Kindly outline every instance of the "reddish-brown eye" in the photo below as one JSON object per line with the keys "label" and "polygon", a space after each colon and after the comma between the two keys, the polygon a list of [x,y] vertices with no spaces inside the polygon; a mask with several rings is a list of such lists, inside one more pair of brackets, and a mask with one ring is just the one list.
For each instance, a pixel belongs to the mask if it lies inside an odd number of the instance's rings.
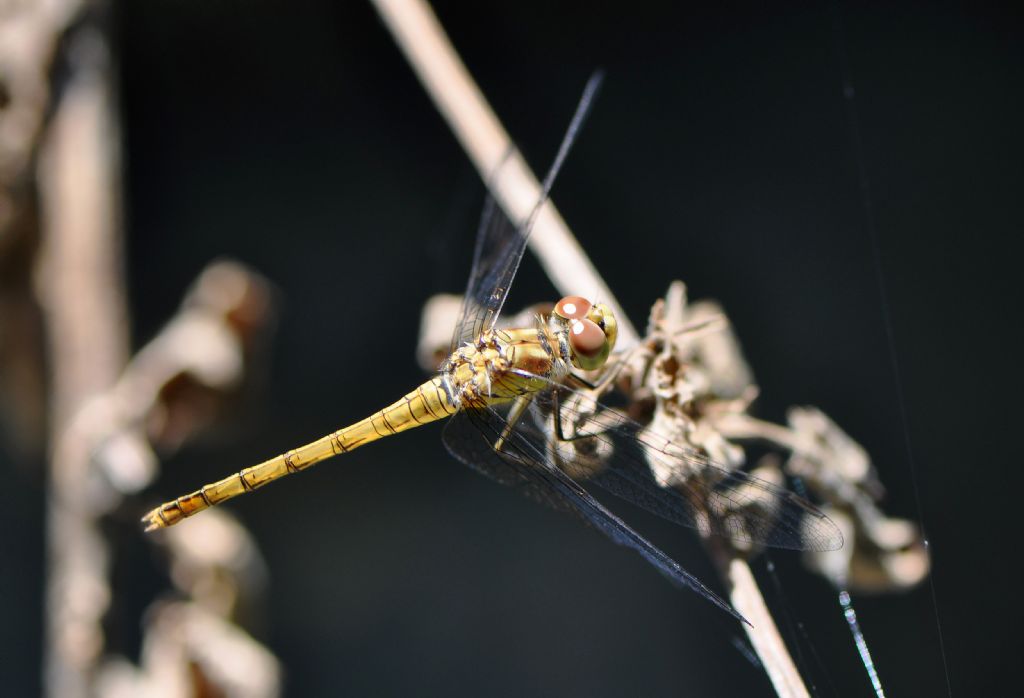
{"label": "reddish-brown eye", "polygon": [[555,305],[554,312],[565,319],[574,320],[579,320],[585,318],[590,311],[592,304],[584,298],[577,296],[565,296]]}
{"label": "reddish-brown eye", "polygon": [[606,336],[597,324],[587,319],[573,321],[570,327],[569,340],[571,347],[575,353],[584,357],[593,357],[599,355],[605,347]]}

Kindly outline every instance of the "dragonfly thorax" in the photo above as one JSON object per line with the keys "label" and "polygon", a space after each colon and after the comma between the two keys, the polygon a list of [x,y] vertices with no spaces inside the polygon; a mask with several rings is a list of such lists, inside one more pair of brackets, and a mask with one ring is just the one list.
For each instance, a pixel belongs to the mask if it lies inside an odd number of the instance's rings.
{"label": "dragonfly thorax", "polygon": [[570,296],[559,300],[550,316],[539,318],[536,327],[530,328],[485,330],[473,341],[464,343],[453,352],[441,367],[442,382],[452,403],[456,405],[472,404],[481,401],[490,403],[505,402],[546,387],[550,381],[559,381],[573,369],[594,370],[604,365],[614,346],[617,334],[617,326],[614,316],[608,307],[602,304],[593,304],[580,297]]}
{"label": "dragonfly thorax", "polygon": [[461,345],[441,366],[442,380],[454,404],[472,403],[481,400],[492,403],[507,401],[524,394],[542,389],[548,380],[557,379],[567,373],[568,367],[553,351],[543,329],[537,328],[484,331],[474,342]]}

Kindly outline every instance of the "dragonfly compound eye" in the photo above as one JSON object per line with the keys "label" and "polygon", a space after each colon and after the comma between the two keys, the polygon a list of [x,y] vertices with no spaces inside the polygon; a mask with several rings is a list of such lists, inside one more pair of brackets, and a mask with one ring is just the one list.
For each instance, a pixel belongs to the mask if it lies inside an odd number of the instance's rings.
{"label": "dragonfly compound eye", "polygon": [[578,296],[565,296],[555,305],[554,312],[559,316],[567,320],[579,320],[586,318],[593,305],[587,300]]}
{"label": "dragonfly compound eye", "polygon": [[610,351],[610,346],[605,332],[595,323],[588,319],[572,320],[569,329],[569,343],[573,353],[574,362],[582,369],[589,370],[599,368],[606,360]]}

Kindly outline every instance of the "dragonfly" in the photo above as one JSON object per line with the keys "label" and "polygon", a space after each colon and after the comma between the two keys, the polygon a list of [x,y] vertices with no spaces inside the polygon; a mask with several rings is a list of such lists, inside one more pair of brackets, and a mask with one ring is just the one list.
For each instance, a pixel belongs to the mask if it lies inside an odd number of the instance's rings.
{"label": "dragonfly", "polygon": [[[618,544],[633,549],[673,582],[691,589],[740,620],[744,620],[728,603],[598,501],[584,485],[593,485],[675,523],[730,539],[781,548],[825,550],[842,546],[840,530],[818,509],[792,492],[738,470],[720,466],[699,451],[658,434],[596,400],[601,391],[583,377],[609,368],[617,337],[617,320],[607,305],[575,296],[563,297],[548,314],[538,314],[532,327],[504,328],[497,323],[538,214],[589,109],[601,80],[595,75],[586,88],[529,217],[516,226],[489,196],[478,232],[469,280],[448,356],[435,376],[393,403],[358,422],[154,508],[142,518],[147,531],[169,527],[197,513],[333,457],[412,428],[447,418],[443,439],[448,451],[469,467],[552,508],[572,514]],[[656,480],[651,471],[677,474],[669,488]]]}

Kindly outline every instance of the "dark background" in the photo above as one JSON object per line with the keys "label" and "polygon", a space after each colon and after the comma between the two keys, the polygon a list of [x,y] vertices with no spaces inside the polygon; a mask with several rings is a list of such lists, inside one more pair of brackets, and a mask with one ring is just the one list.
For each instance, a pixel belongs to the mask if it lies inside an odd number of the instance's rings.
{"label": "dark background", "polygon": [[[870,451],[888,488],[890,513],[919,519],[906,438],[912,442],[918,493],[934,551],[934,598],[927,584],[906,595],[854,599],[883,681],[892,696],[942,695],[947,687],[936,624],[941,620],[950,682],[956,695],[995,695],[1012,672],[1020,614],[1010,544],[1018,544],[1020,373],[1019,257],[1012,247],[1024,224],[1021,72],[1024,65],[1019,17],[977,6],[804,3],[768,10],[729,5],[713,13],[632,9],[626,4],[443,3],[436,10],[465,61],[536,171],[546,169],[590,71],[607,70],[603,93],[553,192],[561,211],[637,326],[672,279],[686,280],[692,297],[716,297],[729,312],[762,389],[757,414],[781,422],[787,405],[817,404]],[[127,161],[129,273],[135,339],[142,344],[173,314],[184,289],[209,259],[229,255],[262,271],[277,284],[283,307],[267,389],[232,429],[174,456],[150,500],[163,500],[355,420],[404,393],[423,378],[413,359],[420,308],[429,294],[462,290],[484,188],[367,2],[176,2],[120,3],[117,14]],[[767,680],[732,646],[740,628],[695,595],[676,591],[634,554],[473,474],[446,455],[435,426],[357,452],[231,505],[256,535],[273,575],[266,614],[257,630],[286,665],[288,695],[771,695]],[[42,481],[21,472],[4,486],[4,594],[1,683],[16,696],[39,691],[43,497]],[[830,587],[802,571],[795,555],[776,554],[789,611],[810,638],[801,648],[821,695],[872,695]],[[716,579],[698,544],[642,512],[622,507],[624,515],[710,584]],[[140,606],[161,583],[154,553],[142,543],[117,564]],[[554,291],[528,259],[508,307],[550,298]],[[857,162],[863,163],[877,236],[878,269],[874,260]],[[852,82],[862,149],[856,146],[844,82]],[[906,424],[898,410],[893,354],[906,400]],[[127,641],[139,619],[121,609]],[[892,344],[885,331],[884,305],[891,314]]]}

